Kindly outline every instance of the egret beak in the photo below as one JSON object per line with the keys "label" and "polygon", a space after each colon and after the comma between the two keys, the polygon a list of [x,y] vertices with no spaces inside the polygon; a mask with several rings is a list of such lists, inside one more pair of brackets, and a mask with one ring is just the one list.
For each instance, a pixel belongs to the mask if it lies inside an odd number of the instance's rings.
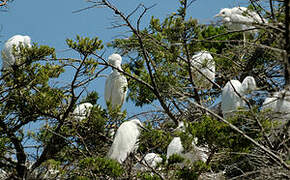
{"label": "egret beak", "polygon": [[138,125],[140,128],[146,131],[148,131],[150,130],[146,128],[142,125]]}
{"label": "egret beak", "polygon": [[213,17],[216,18],[221,17],[221,14],[217,14]]}
{"label": "egret beak", "polygon": [[264,90],[264,88],[262,87],[257,87],[253,90],[256,91]]}

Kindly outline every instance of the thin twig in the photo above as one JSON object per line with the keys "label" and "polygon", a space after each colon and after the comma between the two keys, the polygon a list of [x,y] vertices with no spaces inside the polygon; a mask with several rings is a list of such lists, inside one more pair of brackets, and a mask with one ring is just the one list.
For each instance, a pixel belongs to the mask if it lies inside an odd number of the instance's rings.
{"label": "thin twig", "polygon": [[187,100],[199,108],[203,109],[222,122],[228,125],[229,127],[237,132],[254,144],[261,149],[266,153],[274,160],[278,162],[285,168],[289,170],[290,170],[290,168],[288,164],[280,157],[272,152],[272,151],[268,149],[264,146],[260,144],[256,141],[247,135],[242,131],[234,125],[229,122],[220,116],[208,109],[209,108],[204,107],[189,99]]}
{"label": "thin twig", "polygon": [[5,6],[6,5],[8,0],[1,0],[2,2],[1,4],[0,2],[0,6]]}

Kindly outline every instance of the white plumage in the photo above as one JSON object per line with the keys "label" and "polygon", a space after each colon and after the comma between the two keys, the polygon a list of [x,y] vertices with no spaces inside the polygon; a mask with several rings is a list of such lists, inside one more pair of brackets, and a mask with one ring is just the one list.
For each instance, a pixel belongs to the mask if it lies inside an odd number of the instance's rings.
{"label": "white plumage", "polygon": [[[105,89],[105,99],[107,103],[110,102],[113,108],[117,107],[118,106],[122,106],[126,97],[127,91],[127,87],[128,85],[126,77],[119,72],[115,69],[113,69],[113,71],[108,77],[106,80]],[[109,59],[108,63],[117,68],[121,70],[121,65],[122,59],[120,55],[118,54],[113,54],[111,55],[110,55],[108,59]]]}
{"label": "white plumage", "polygon": [[245,7],[235,7],[233,8],[225,8],[220,11],[215,17],[222,17],[223,22],[229,29],[234,30],[245,30],[250,29],[256,27],[254,26],[249,24],[254,23],[267,23],[267,21],[266,20],[261,18],[256,12],[250,10]]}
{"label": "white plumage", "polygon": [[135,164],[134,169],[136,169],[138,171],[144,171],[148,170],[148,167],[152,168],[156,168],[157,164],[162,162],[162,159],[159,154],[153,153],[150,153],[146,154],[142,161],[142,163],[139,163],[139,162]]}
{"label": "white plumage", "polygon": [[[192,162],[199,160],[206,162],[208,158],[208,157],[207,153],[209,152],[208,148],[204,147],[198,147],[194,141],[192,142],[193,150],[189,152],[184,152],[184,150],[180,137],[174,137],[173,139],[168,146],[167,151],[167,160],[171,155],[176,154],[177,154]],[[195,141],[197,141],[197,138],[195,138]]]}
{"label": "white plumage", "polygon": [[182,153],[184,150],[180,137],[174,137],[172,141],[170,143],[167,148],[167,156],[166,154],[167,159],[174,154],[182,155]]}
{"label": "white plumage", "polygon": [[81,121],[86,118],[90,115],[90,112],[93,106],[91,103],[84,103],[77,105],[73,112],[74,119],[78,120],[76,121]]}
{"label": "white plumage", "polygon": [[247,76],[247,78],[246,76],[242,83],[242,91],[244,95],[248,93],[250,93],[254,90],[257,89],[256,83],[255,79],[251,76]]}
{"label": "white plumage", "polygon": [[[172,141],[170,143],[167,148],[167,160],[171,155],[176,154],[180,155],[186,159],[190,160],[192,162],[199,160],[206,162],[207,158],[208,160],[208,155],[205,153],[208,153],[208,148],[204,147],[200,147],[196,146],[198,139],[196,138],[195,137],[192,143],[193,150],[189,152],[184,152],[184,148],[180,137],[174,137]],[[185,132],[186,128],[185,122],[181,121],[178,123],[178,127],[173,131],[178,131]]]}
{"label": "white plumage", "polygon": [[117,131],[112,145],[109,151],[108,156],[109,158],[117,160],[119,163],[123,163],[129,154],[137,150],[138,146],[137,141],[140,134],[140,127],[143,127],[142,123],[137,119],[132,119],[134,120],[127,121],[121,124]]}
{"label": "white plumage", "polygon": [[162,158],[160,157],[161,156],[155,153],[149,153],[147,154],[146,154],[143,160],[143,163],[147,165],[152,168],[154,168],[158,165],[157,164],[162,162]]}
{"label": "white plumage", "polygon": [[[224,24],[226,26],[231,30],[245,30],[255,28],[255,26],[250,24],[255,23],[267,23],[267,20],[263,18],[262,18],[255,12],[250,10],[245,7],[235,7],[233,8],[225,8],[220,11],[215,17],[221,17]],[[243,36],[244,44],[246,41],[246,32],[243,32]],[[250,30],[252,31],[247,31],[247,33],[255,33],[258,31],[256,30]]]}
{"label": "white plumage", "polygon": [[174,129],[174,132],[179,132],[177,131],[184,132],[185,132],[186,128],[185,123],[183,121],[179,121],[178,123],[178,127]]}
{"label": "white plumage", "polygon": [[290,91],[282,90],[282,91],[273,93],[275,94],[271,97],[266,98],[262,106],[262,110],[270,109],[274,112],[277,113],[281,113],[281,119],[287,120],[286,119],[290,120]]}
{"label": "white plumage", "polygon": [[[167,148],[167,160],[171,155],[176,154],[177,154],[181,155],[184,149],[181,141],[180,137],[174,137],[170,143]],[[185,125],[183,121],[179,121],[178,123],[178,127],[174,129],[174,131],[185,132],[186,129]]]}
{"label": "white plumage", "polygon": [[[215,79],[215,63],[213,60],[213,58],[209,52],[205,51],[201,51],[196,53],[192,57],[191,64],[197,68],[206,76],[212,81],[216,80]],[[199,89],[208,89],[212,88],[212,83],[202,75],[194,69],[193,70],[192,76],[195,84]]]}
{"label": "white plumage", "polygon": [[194,153],[190,153],[192,154],[190,159],[200,160],[204,162],[206,162],[208,158],[208,155],[206,155],[210,152],[209,151],[208,147],[199,147],[195,145],[197,144],[193,143],[192,142],[194,149]]}
{"label": "white plumage", "polygon": [[[16,35],[12,37],[5,42],[4,47],[2,51],[2,60],[3,64],[2,65],[2,69],[5,70],[9,69],[10,67],[16,63],[17,55],[18,52],[18,55],[20,50],[19,45],[21,44],[24,46],[31,47],[31,40],[29,36]],[[13,54],[13,47],[16,46],[16,56],[14,55]]]}
{"label": "white plumage", "polygon": [[251,91],[256,89],[256,84],[255,79],[251,76],[247,76],[243,81],[241,84],[240,81],[236,80],[230,80],[225,86],[222,90],[222,100],[221,107],[224,117],[228,117],[226,116],[229,115],[233,112],[237,110],[238,107],[241,107],[245,105],[245,101],[240,97],[244,97],[248,92],[249,94]]}
{"label": "white plumage", "polygon": [[222,101],[221,106],[223,115],[225,116],[226,113],[230,113],[236,110],[238,106],[239,107],[245,105],[239,96],[240,95],[242,96],[241,90],[242,88],[242,84],[237,80],[230,80],[225,86],[222,90]]}

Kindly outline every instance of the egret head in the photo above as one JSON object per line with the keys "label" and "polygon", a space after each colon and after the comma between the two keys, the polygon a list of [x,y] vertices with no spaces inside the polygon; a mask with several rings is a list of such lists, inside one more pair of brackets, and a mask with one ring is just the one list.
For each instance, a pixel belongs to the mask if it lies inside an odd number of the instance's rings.
{"label": "egret head", "polygon": [[119,68],[121,67],[122,57],[118,54],[113,54],[109,56],[108,59],[108,63],[113,66]]}
{"label": "egret head", "polygon": [[178,131],[181,132],[185,132],[186,128],[186,126],[184,122],[183,121],[179,121],[178,123],[178,127],[174,129],[174,132]]}
{"label": "egret head", "polygon": [[207,51],[201,50],[203,51],[195,52],[195,53],[192,57],[193,62],[204,63],[205,61],[207,65],[207,60],[211,61],[212,59],[213,61],[213,58],[211,54]]}
{"label": "egret head", "polygon": [[23,36],[24,42],[24,44],[28,46],[29,47],[31,47],[31,38],[28,36]]}
{"label": "egret head", "polygon": [[140,121],[140,120],[136,118],[137,119],[130,120],[130,122],[135,124],[135,126],[136,124],[138,128],[140,128],[145,129],[143,125]]}
{"label": "egret head", "polygon": [[213,59],[211,55],[208,51],[202,50],[203,51],[195,52],[195,53],[192,58],[193,59],[197,58],[208,59]]}
{"label": "egret head", "polygon": [[225,9],[221,9],[221,11],[216,15],[213,17],[229,17],[231,13],[231,9],[227,8],[223,8]]}
{"label": "egret head", "polygon": [[286,100],[290,102],[290,91],[285,89],[283,90],[282,90],[279,92],[274,93],[274,97],[276,97]]}
{"label": "egret head", "polygon": [[257,89],[256,84],[256,83],[255,79],[251,76],[247,76],[243,81],[242,83],[242,87],[244,92],[256,90]]}
{"label": "egret head", "polygon": [[19,44],[20,43],[22,43],[23,46],[26,46],[31,47],[31,38],[28,36],[18,35],[14,35],[14,36],[9,39],[8,39],[6,43],[13,42],[13,45],[14,43],[17,47]]}

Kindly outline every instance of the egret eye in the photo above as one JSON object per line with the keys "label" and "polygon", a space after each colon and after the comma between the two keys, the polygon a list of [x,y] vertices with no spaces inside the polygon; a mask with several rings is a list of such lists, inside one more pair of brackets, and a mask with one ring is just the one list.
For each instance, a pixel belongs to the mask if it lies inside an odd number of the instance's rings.
{"label": "egret eye", "polygon": [[222,14],[225,14],[225,12],[222,12]]}

